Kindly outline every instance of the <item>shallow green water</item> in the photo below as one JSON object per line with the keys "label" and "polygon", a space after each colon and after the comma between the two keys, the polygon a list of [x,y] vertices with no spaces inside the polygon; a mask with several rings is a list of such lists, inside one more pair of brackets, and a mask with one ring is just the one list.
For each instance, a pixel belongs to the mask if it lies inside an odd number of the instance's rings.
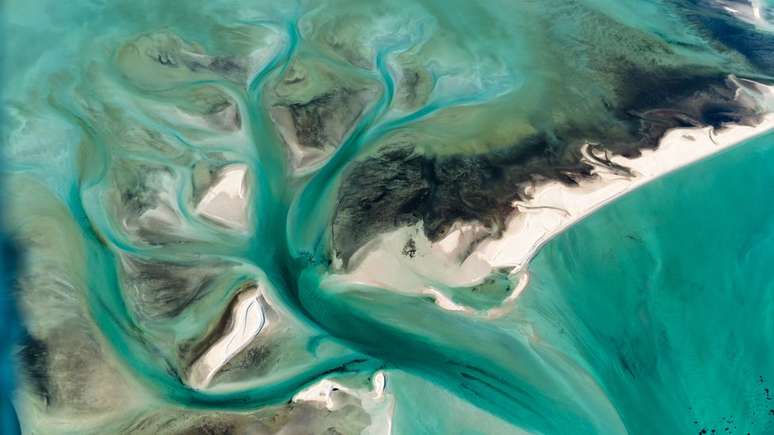
{"label": "shallow green water", "polygon": [[[770,135],[664,178],[598,212],[548,244],[530,266],[532,280],[509,315],[495,320],[444,310],[425,297],[326,279],[377,234],[422,221],[428,237],[440,238],[455,221],[480,222],[494,235],[528,181],[547,178],[571,184],[593,176],[580,157],[579,146],[590,141],[613,153],[635,155],[670,127],[754,121],[761,108],[735,96],[727,75],[766,81],[774,74],[767,55],[774,50],[771,33],[725,13],[715,1],[579,1],[424,2],[165,2],[149,1],[7,2],[5,181],[6,222],[24,254],[17,294],[27,333],[17,353],[22,384],[15,403],[25,433],[387,433],[386,414],[395,434],[448,433],[698,433],[702,428],[757,433],[774,430],[774,406],[768,402],[771,277],[766,266],[774,252],[774,223],[766,204],[774,176],[774,146]],[[256,287],[262,327],[219,368],[207,374],[206,354],[238,319],[236,301]],[[228,202],[226,218],[206,214],[206,195],[235,167],[243,171],[244,210]],[[349,387],[333,410],[310,400],[292,399],[301,389],[328,378]],[[451,289],[456,301],[479,311],[498,305],[504,296],[483,294],[478,286]],[[497,271],[490,292],[512,289],[511,271]],[[379,373],[387,373],[383,396],[370,396]]]}

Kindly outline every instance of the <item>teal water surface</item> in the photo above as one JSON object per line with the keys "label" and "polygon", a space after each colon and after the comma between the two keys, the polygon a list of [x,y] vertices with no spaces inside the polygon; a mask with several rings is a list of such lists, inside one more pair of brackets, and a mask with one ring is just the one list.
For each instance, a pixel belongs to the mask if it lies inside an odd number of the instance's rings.
{"label": "teal water surface", "polygon": [[774,192],[774,134],[770,133],[660,179],[600,210],[548,244],[531,264],[533,281],[521,299],[516,316],[533,325],[536,340],[548,349],[565,353],[599,382],[630,433],[699,433],[704,429],[718,433],[762,434],[774,432],[774,405],[770,393],[774,379],[774,356],[770,350],[774,332],[774,274],[770,266],[774,260],[774,208],[769,200]]}
{"label": "teal water surface", "polygon": [[[381,233],[422,221],[429,236],[439,238],[455,222],[479,222],[494,238],[528,183],[549,178],[570,185],[594,176],[578,150],[590,141],[608,152],[636,156],[640,148],[654,147],[666,128],[757,121],[762,110],[753,87],[741,90],[731,76],[770,82],[773,78],[774,37],[761,25],[736,18],[722,6],[746,2],[601,0],[319,2],[27,1],[7,1],[9,59],[3,95],[9,128],[3,130],[5,222],[23,255],[15,292],[25,332],[14,353],[20,386],[13,399],[24,434],[95,434],[550,434],[773,433],[774,425],[772,339],[774,234],[774,134],[770,133],[658,180],[594,213],[547,244],[529,266],[531,281],[510,312],[494,320],[481,313],[503,301],[473,286],[452,288],[475,314],[444,310],[425,296],[328,278],[358,249]],[[260,292],[261,329],[203,383],[194,376],[207,352],[238,319],[233,304],[251,288]],[[198,207],[224,173],[243,167],[244,222],[211,220]],[[299,391],[323,381],[337,381],[334,404],[298,398]],[[511,290],[511,270],[491,274],[491,291]]]}

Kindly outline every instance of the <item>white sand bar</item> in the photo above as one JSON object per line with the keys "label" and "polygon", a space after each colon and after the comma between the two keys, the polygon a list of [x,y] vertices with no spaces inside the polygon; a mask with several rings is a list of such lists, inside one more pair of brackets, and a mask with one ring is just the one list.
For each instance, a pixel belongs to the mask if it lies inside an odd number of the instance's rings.
{"label": "white sand bar", "polygon": [[247,164],[232,164],[223,168],[215,182],[210,187],[196,206],[196,213],[221,225],[234,229],[244,231],[248,229],[248,209]]}
{"label": "white sand bar", "polygon": [[386,391],[386,374],[382,371],[378,371],[371,377],[371,388],[357,388],[343,384],[332,379],[324,379],[298,392],[291,400],[296,403],[303,402],[317,403],[329,411],[339,410],[346,406],[351,406],[352,398],[358,399],[361,408],[372,418],[370,424],[360,435],[390,435],[392,431],[392,421],[394,414],[394,396]]}
{"label": "white sand bar", "polygon": [[[717,131],[710,128],[695,128],[675,129],[668,132],[655,150],[643,150],[641,156],[630,159],[613,155],[608,155],[610,161],[627,169],[629,173],[598,163],[591,154],[604,152],[587,145],[583,149],[586,161],[594,167],[592,177],[573,187],[549,180],[535,182],[525,188],[531,199],[514,203],[515,212],[508,221],[501,237],[494,237],[475,224],[459,224],[442,240],[432,243],[425,237],[420,225],[405,227],[379,236],[357,251],[351,260],[349,269],[328,277],[328,283],[344,282],[365,284],[404,293],[434,296],[438,306],[451,311],[466,312],[474,311],[454,303],[434,288],[439,283],[450,287],[475,285],[483,280],[495,270],[511,270],[518,284],[504,303],[511,304],[524,288],[528,278],[526,267],[539,248],[552,238],[596,209],[660,176],[716,153],[774,128],[774,114],[768,113],[757,126],[731,125]],[[756,97],[768,112],[772,107],[772,88],[758,85],[764,95]],[[485,314],[491,317],[502,314],[502,309],[496,308]],[[406,246],[411,246],[411,255],[407,255]]]}
{"label": "white sand bar", "polygon": [[229,328],[224,335],[195,362],[191,371],[188,382],[191,387],[198,389],[203,389],[207,387],[215,374],[233,357],[247,346],[262,330],[266,322],[263,308],[260,301],[261,295],[257,287],[253,287],[238,294],[232,310]]}

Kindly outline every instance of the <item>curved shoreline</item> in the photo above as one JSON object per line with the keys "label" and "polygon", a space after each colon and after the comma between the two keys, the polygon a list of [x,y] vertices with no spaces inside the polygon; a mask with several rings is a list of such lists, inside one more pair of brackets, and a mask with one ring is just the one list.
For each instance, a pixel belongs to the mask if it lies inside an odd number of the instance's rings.
{"label": "curved shoreline", "polygon": [[[598,166],[600,172],[594,172],[600,177],[577,187],[569,187],[557,182],[550,182],[536,187],[531,201],[515,203],[520,213],[513,217],[524,216],[528,217],[536,211],[546,210],[558,212],[568,217],[556,228],[542,233],[539,242],[532,244],[527,254],[516,250],[518,260],[515,264],[510,262],[501,265],[496,260],[492,263],[499,266],[513,265],[518,269],[526,267],[542,246],[577,222],[620,197],[641,187],[648,183],[680,169],[730,149],[744,142],[774,129],[774,114],[767,114],[762,122],[754,127],[736,125],[723,130],[713,137],[713,130],[709,127],[698,129],[691,128],[671,130],[665,137],[658,149],[644,151],[642,157],[631,159],[618,156],[611,157],[611,161],[634,171],[633,177],[625,177]],[[554,200],[566,198],[568,194],[579,197],[576,203],[559,205],[551,204]],[[608,188],[612,191],[599,201],[581,201]],[[702,149],[693,149],[688,152],[674,149],[690,141],[699,145]],[[514,241],[505,237],[490,242],[493,244],[502,244]],[[707,138],[695,136],[696,131],[707,132]],[[664,154],[669,154],[670,161],[662,158]],[[514,229],[509,225],[508,232]],[[526,232],[521,231],[517,236]],[[621,184],[620,188],[614,184]]]}
{"label": "curved shoreline", "polygon": [[[489,318],[501,316],[527,286],[529,263],[545,244],[585,217],[622,196],[660,177],[717,154],[774,129],[774,114],[770,109],[774,94],[774,87],[749,82],[756,86],[764,113],[756,126],[736,124],[726,126],[716,131],[711,126],[671,129],[662,137],[657,148],[643,150],[638,158],[628,158],[618,155],[599,155],[588,143],[582,150],[585,161],[594,167],[594,177],[582,181],[576,186],[569,186],[556,181],[539,181],[525,187],[530,200],[513,202],[514,210],[499,238],[482,235],[482,228],[474,223],[460,223],[442,240],[431,242],[424,235],[421,224],[402,228],[380,235],[359,249],[353,256],[352,268],[331,274],[325,281],[332,284],[358,284],[378,287],[394,291],[431,297],[441,309],[471,314],[482,311],[457,303],[438,287],[473,287],[498,270],[507,270],[514,281],[513,288],[498,306],[482,312]],[[740,93],[746,87],[740,84]]]}

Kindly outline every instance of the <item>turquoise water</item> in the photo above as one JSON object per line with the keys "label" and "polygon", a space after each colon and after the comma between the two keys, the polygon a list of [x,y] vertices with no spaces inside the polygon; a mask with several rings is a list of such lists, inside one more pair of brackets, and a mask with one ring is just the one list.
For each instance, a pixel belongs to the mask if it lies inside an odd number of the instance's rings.
{"label": "turquoise water", "polygon": [[772,340],[772,314],[773,282],[770,267],[774,253],[774,215],[768,204],[774,178],[774,134],[767,134],[722,154],[660,179],[598,212],[548,244],[531,265],[534,280],[521,299],[515,316],[533,324],[534,334],[545,349],[566,353],[573,364],[583,368],[600,384],[630,433],[697,433],[704,428],[722,433],[728,426],[732,433],[769,433],[774,430],[774,415],[770,393],[774,364],[768,348]]}
{"label": "turquoise water", "polygon": [[[326,278],[340,273],[357,251],[377,235],[422,221],[426,237],[438,240],[457,222],[479,222],[494,238],[529,182],[544,178],[572,185],[593,176],[579,149],[590,141],[610,153],[632,155],[653,146],[667,128],[757,122],[761,95],[726,80],[729,75],[766,82],[773,79],[774,38],[768,30],[723,11],[724,2],[570,0],[458,2],[178,2],[176,1],[6,1],[8,61],[4,66],[4,220],[22,255],[14,291],[26,331],[14,353],[20,386],[13,400],[24,433],[91,433],[382,434],[423,434],[618,434],[774,431],[774,405],[770,401],[771,263],[774,223],[766,205],[774,176],[774,136],[769,134],[657,181],[599,211],[550,242],[530,264],[531,281],[510,313],[493,321],[481,313],[503,301],[480,290],[509,292],[516,278],[507,270],[491,274],[491,286],[447,287],[474,315],[444,310],[427,297]],[[210,349],[240,339],[221,340],[240,319],[237,301],[254,288],[261,294],[250,308],[261,310],[262,328],[202,381]],[[242,200],[217,207],[215,218],[205,213],[207,197],[234,168],[241,168]],[[335,405],[299,398],[298,392],[323,380],[336,382]],[[384,391],[372,386],[384,373]]]}

